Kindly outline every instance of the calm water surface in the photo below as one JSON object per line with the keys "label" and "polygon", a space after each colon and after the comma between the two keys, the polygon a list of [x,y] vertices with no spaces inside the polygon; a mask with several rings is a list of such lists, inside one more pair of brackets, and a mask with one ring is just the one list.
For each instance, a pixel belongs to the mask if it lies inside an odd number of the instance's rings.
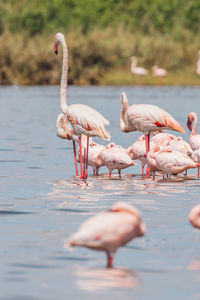
{"label": "calm water surface", "polygon": [[[120,181],[115,173],[113,179],[109,181],[106,169],[102,167],[99,177],[93,177],[91,168],[87,182],[73,178],[74,172],[72,147],[71,143],[57,138],[55,127],[56,118],[60,112],[59,105],[59,87],[0,87],[0,136],[1,140],[0,149],[0,257],[1,261],[0,274],[0,300],[103,299],[170,299],[192,300],[200,299],[200,232],[192,228],[188,222],[188,213],[192,206],[200,202],[200,180],[196,178],[196,170],[190,171],[186,179],[182,176],[168,182],[158,178],[154,181],[142,178],[140,163],[124,171]],[[126,91],[130,103],[148,103],[157,105],[167,110],[186,128],[187,113],[194,110],[200,116],[200,87],[70,87],[69,92],[69,103],[81,103],[89,105],[100,111],[111,123],[112,141],[127,147],[137,139],[140,133],[131,133],[127,134],[120,132],[119,121],[121,106],[120,98],[121,92]],[[112,271],[105,268],[105,254],[82,248],[68,249],[66,241],[70,234],[77,230],[80,223],[90,216],[108,208],[118,200],[127,201],[140,209],[148,231],[144,238],[134,240],[127,246],[120,249],[115,256],[115,267]],[[188,142],[189,133],[182,135]]]}

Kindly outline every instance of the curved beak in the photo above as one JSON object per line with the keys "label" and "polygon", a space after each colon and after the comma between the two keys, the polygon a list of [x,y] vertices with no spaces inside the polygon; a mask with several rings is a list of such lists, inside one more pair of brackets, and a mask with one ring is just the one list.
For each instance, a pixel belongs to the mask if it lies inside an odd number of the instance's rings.
{"label": "curved beak", "polygon": [[190,131],[192,131],[192,127],[191,124],[192,124],[189,119],[189,117],[187,121],[187,126]]}
{"label": "curved beak", "polygon": [[56,41],[54,44],[54,51],[57,56],[58,50],[58,43]]}

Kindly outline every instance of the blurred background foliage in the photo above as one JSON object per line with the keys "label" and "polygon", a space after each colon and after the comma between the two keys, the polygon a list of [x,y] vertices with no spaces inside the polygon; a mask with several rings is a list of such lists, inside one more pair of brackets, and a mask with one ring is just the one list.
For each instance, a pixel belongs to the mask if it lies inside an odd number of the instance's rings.
{"label": "blurred background foliage", "polygon": [[[136,84],[136,79],[130,71],[130,57],[133,55],[137,56],[139,64],[151,71],[152,66],[156,64],[169,70],[169,75],[165,80],[165,84],[199,84],[200,80],[195,73],[197,54],[200,44],[200,1],[194,0],[50,0],[0,0],[0,84],[59,84],[61,65],[61,58],[53,55],[54,34],[59,31],[64,33],[68,42],[70,66],[69,75],[69,83],[74,84]],[[151,73],[143,79],[145,84],[156,84],[156,79],[151,77]]]}

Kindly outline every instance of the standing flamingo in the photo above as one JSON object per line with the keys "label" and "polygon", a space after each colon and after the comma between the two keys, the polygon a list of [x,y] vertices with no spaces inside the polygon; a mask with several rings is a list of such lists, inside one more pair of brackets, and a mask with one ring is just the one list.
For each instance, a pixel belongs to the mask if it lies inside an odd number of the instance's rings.
{"label": "standing flamingo", "polygon": [[[63,59],[61,79],[60,90],[60,104],[62,112],[63,112],[72,126],[76,134],[79,138],[79,145],[81,156],[80,158],[81,172],[80,178],[87,178],[88,172],[88,166],[87,160],[88,162],[88,157],[89,137],[98,136],[106,140],[110,141],[110,134],[105,128],[105,126],[109,125],[109,121],[104,118],[101,114],[92,108],[86,105],[80,104],[73,104],[69,106],[67,104],[67,88],[68,66],[68,51],[66,42],[63,33],[57,33],[55,37],[54,51],[57,55],[58,49],[58,45],[61,44],[63,51]],[[87,137],[86,165],[86,169],[84,173],[83,171],[82,151],[81,138],[82,134],[86,135]]]}
{"label": "standing flamingo", "polygon": [[105,251],[107,255],[107,267],[109,268],[113,267],[113,261],[114,255],[118,248],[125,245],[129,242],[136,237],[140,237],[144,235],[146,231],[146,227],[142,221],[140,213],[136,208],[124,202],[118,202],[113,205],[109,211],[103,212],[96,215],[90,218],[83,223],[75,234],[72,235],[68,242],[70,246],[80,246],[87,247],[94,250]]}
{"label": "standing flamingo", "polygon": [[75,132],[72,126],[62,112],[58,117],[56,122],[57,136],[63,139],[72,140],[73,142],[74,159],[75,163],[76,176],[78,176],[78,170],[76,154],[76,150],[75,141],[77,142],[79,141],[78,137]]}
{"label": "standing flamingo", "polygon": [[160,79],[159,83],[157,84],[162,85],[162,78],[166,76],[167,76],[168,73],[167,70],[163,69],[164,68],[159,68],[159,67],[155,65],[154,67],[153,65],[152,71],[152,75]]}
{"label": "standing flamingo", "polygon": [[191,210],[189,214],[189,220],[193,227],[195,227],[199,229],[200,229],[200,204],[199,204],[195,206],[191,209]]}
{"label": "standing flamingo", "polygon": [[[196,113],[194,112],[190,112],[188,115],[187,126],[190,131],[191,131],[190,140],[190,145],[193,151],[200,149],[200,134],[197,134],[197,128],[198,118]],[[200,174],[199,173],[199,167],[198,170],[198,178]],[[194,121],[194,125],[192,129],[192,124]]]}
{"label": "standing flamingo", "polygon": [[139,80],[138,83],[138,85],[141,85],[141,76],[144,76],[148,74],[148,72],[145,68],[141,67],[138,67],[137,64],[137,58],[134,56],[132,56],[131,59],[131,71],[132,73],[137,75]]}
{"label": "standing flamingo", "polygon": [[[156,106],[147,104],[136,104],[129,106],[128,100],[126,94],[122,93],[121,97],[121,101],[123,106],[121,111],[120,122],[120,127],[123,132],[140,131],[145,134],[146,152],[146,156],[150,149],[150,133],[154,131],[162,130],[167,129],[182,132],[186,132],[177,121],[168,113],[162,109]],[[147,166],[146,174],[147,172],[147,178],[151,177],[150,176],[150,171],[148,165]]]}
{"label": "standing flamingo", "polygon": [[118,171],[119,177],[121,180],[121,170],[129,167],[134,165],[135,163],[130,157],[126,149],[120,146],[113,144],[115,143],[110,143],[105,149],[100,152],[99,157],[102,162],[102,165],[104,165],[108,168],[109,172],[109,179],[111,179],[111,174],[114,169],[117,169]]}

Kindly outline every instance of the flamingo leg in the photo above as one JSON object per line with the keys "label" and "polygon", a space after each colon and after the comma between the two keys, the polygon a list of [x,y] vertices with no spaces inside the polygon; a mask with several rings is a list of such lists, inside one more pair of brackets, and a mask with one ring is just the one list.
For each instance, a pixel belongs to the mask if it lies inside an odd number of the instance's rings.
{"label": "flamingo leg", "polygon": [[74,158],[75,164],[76,176],[78,176],[78,168],[76,154],[76,147],[75,142],[73,139],[73,144]]}
{"label": "flamingo leg", "polygon": [[[150,150],[150,133],[149,133],[145,135],[145,139],[146,149],[146,156]],[[150,177],[150,168],[148,164],[147,163],[146,174],[146,178],[149,179]]]}
{"label": "flamingo leg", "polygon": [[112,255],[109,253],[107,253],[107,268],[113,268],[113,263],[114,259]]}
{"label": "flamingo leg", "polygon": [[144,175],[144,166],[142,164],[142,175]]}
{"label": "flamingo leg", "polygon": [[109,179],[111,179],[111,172],[109,172]]}
{"label": "flamingo leg", "polygon": [[200,167],[198,167],[198,177],[199,179],[200,171]]}
{"label": "flamingo leg", "polygon": [[87,179],[88,175],[88,160],[89,146],[89,135],[87,138],[87,143],[86,158],[85,165],[84,178]]}
{"label": "flamingo leg", "polygon": [[83,165],[83,169],[84,179],[85,177],[86,163],[86,150],[84,147],[84,154]]}
{"label": "flamingo leg", "polygon": [[119,170],[118,169],[119,179],[121,179],[121,171]]}
{"label": "flamingo leg", "polygon": [[80,156],[80,167],[81,171],[80,178],[81,180],[84,176],[82,175],[84,175],[83,170],[83,164],[82,153],[82,149],[81,136],[79,136],[79,142]]}

